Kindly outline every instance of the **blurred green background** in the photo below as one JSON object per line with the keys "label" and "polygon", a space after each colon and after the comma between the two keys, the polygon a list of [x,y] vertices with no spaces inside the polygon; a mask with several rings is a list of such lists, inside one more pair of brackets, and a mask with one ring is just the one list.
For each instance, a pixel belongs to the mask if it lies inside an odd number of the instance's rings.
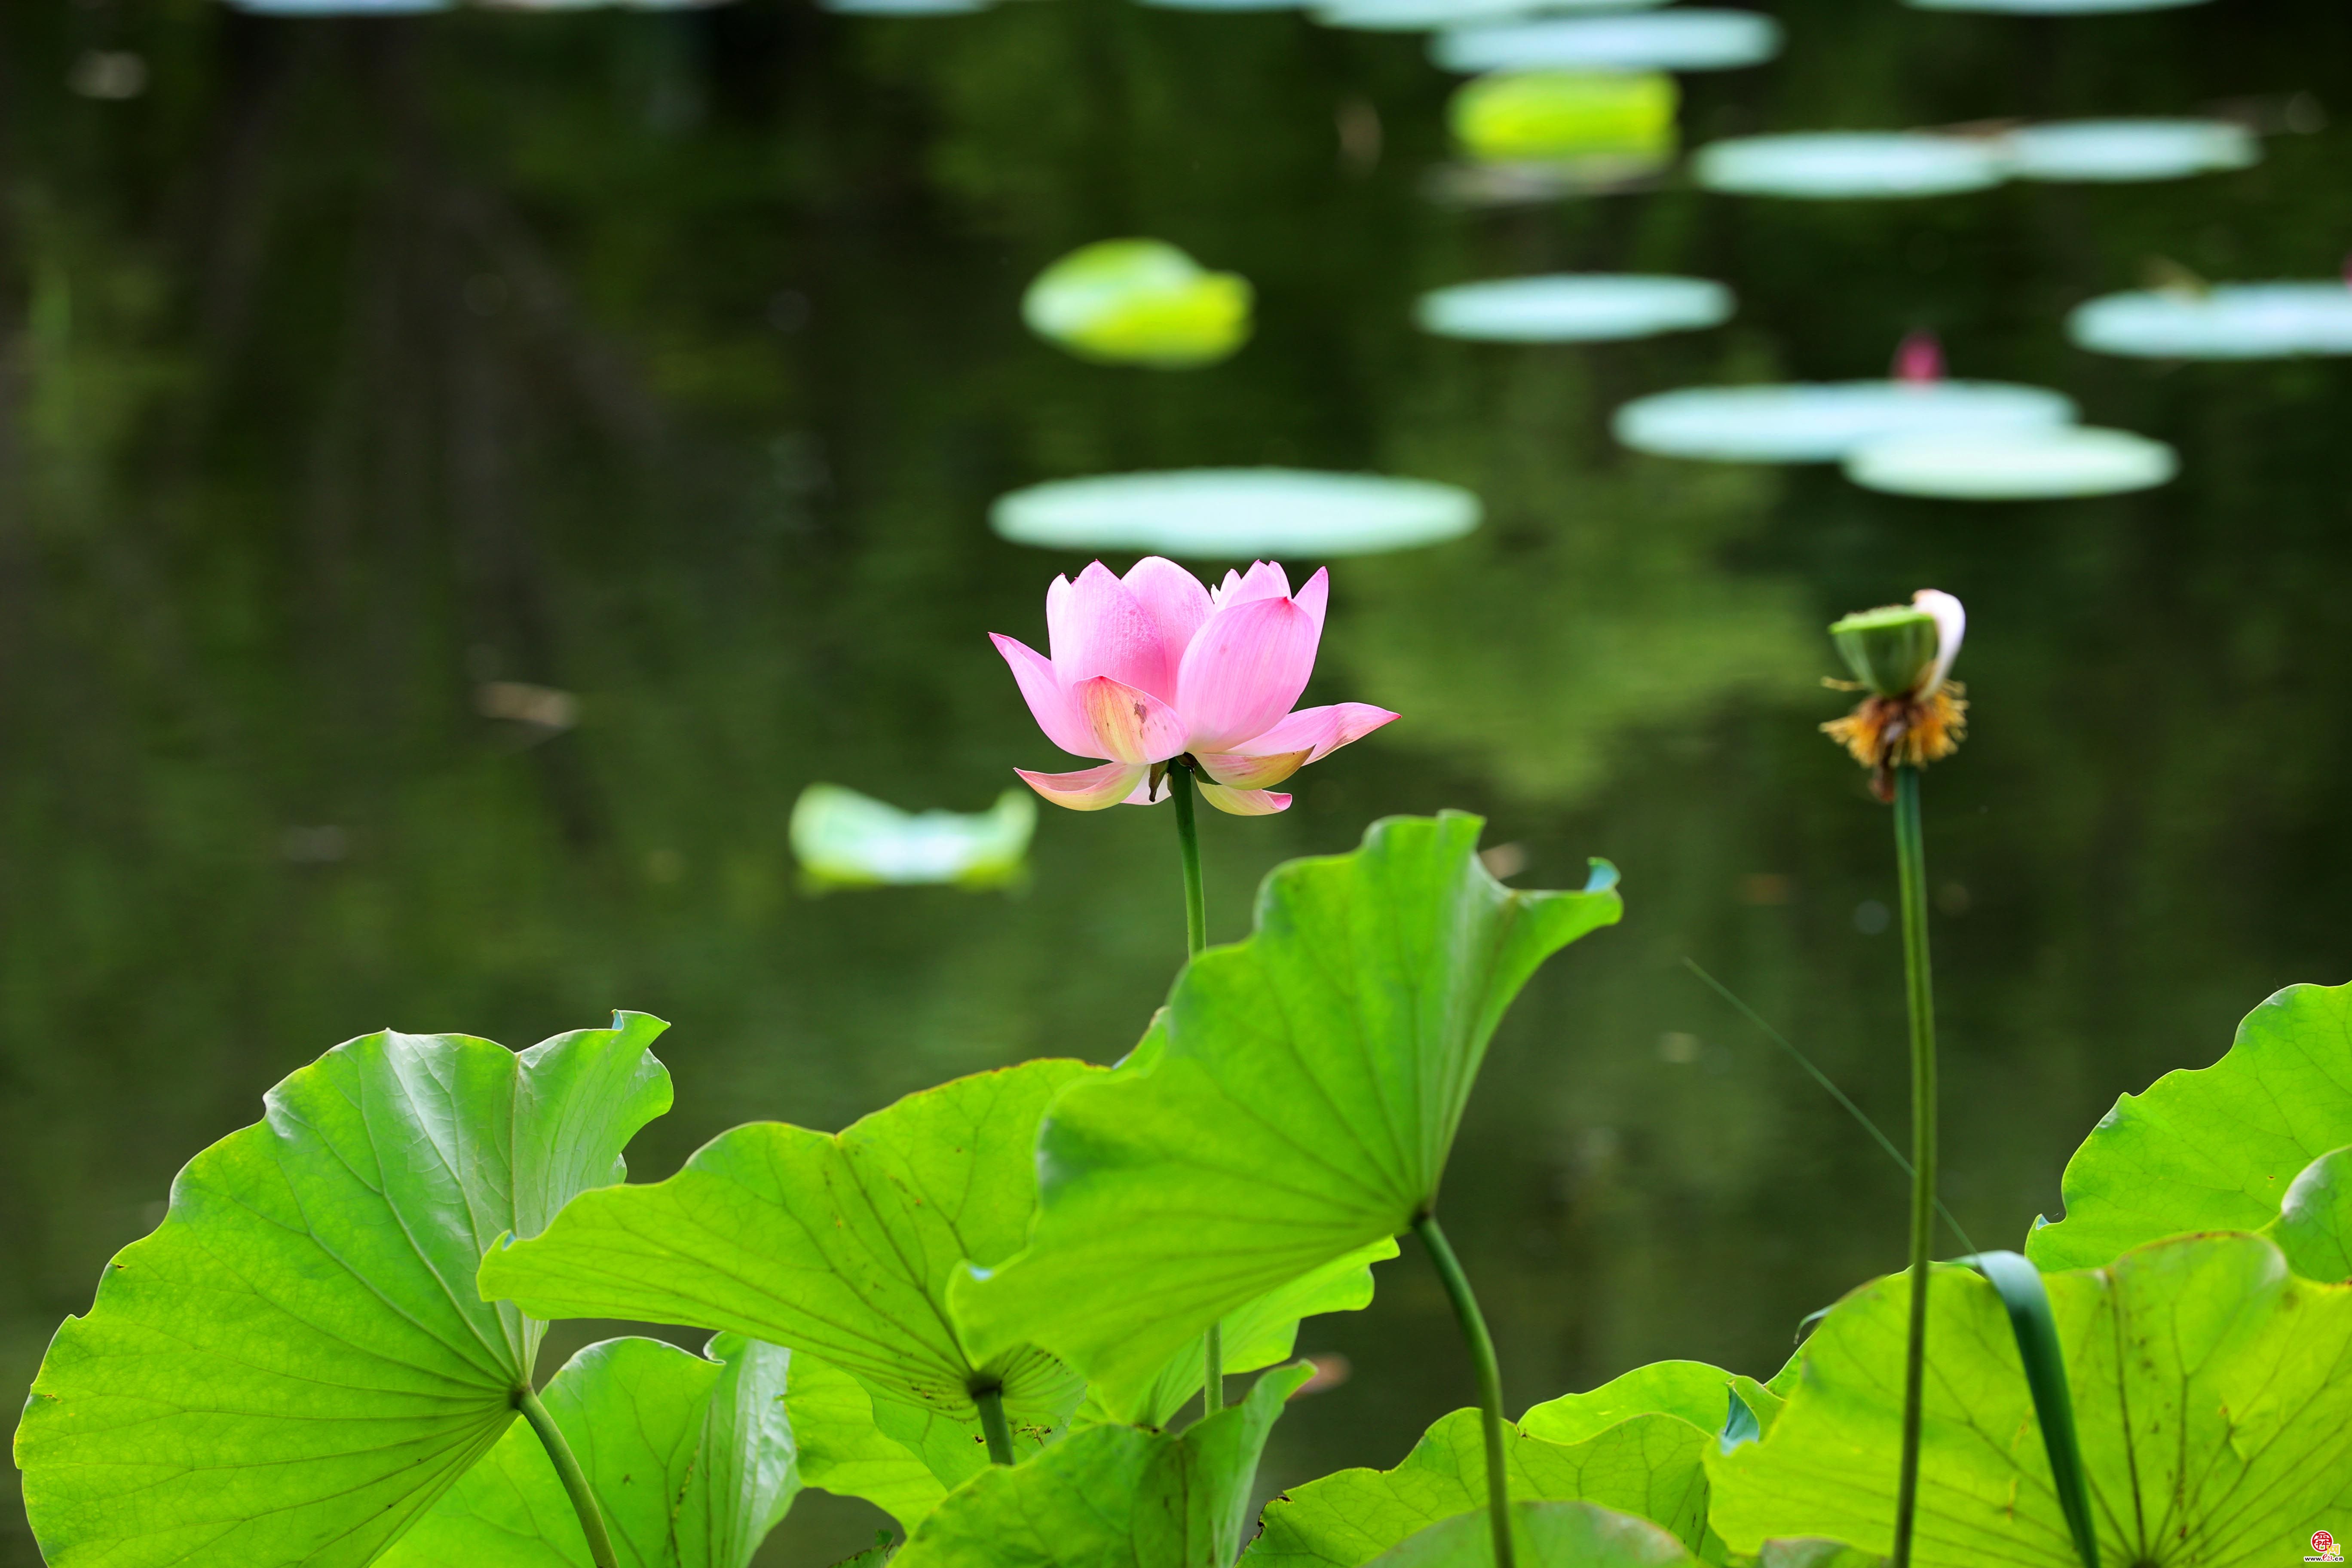
{"label": "blurred green background", "polygon": [[[1684,185],[1483,212],[1431,200],[1450,86],[1412,39],[1097,0],[1025,0],[971,17],[878,22],[756,0],[704,12],[274,22],[197,0],[59,0],[0,8],[0,1379],[22,1388],[59,1317],[84,1309],[106,1258],[157,1222],[173,1170],[327,1046],[383,1026],[530,1042],[627,1005],[665,1016],[679,1108],[638,1139],[634,1172],[657,1178],[723,1126],[768,1116],[830,1129],[939,1079],[1042,1053],[1113,1059],[1136,1039],[1182,954],[1172,830],[1163,813],[1045,814],[1025,890],[802,893],[783,829],[803,784],[837,781],[909,808],[983,808],[1020,766],[1059,767],[983,634],[1042,642],[1045,582],[1084,563],[995,541],[986,503],[1018,483],[1125,468],[1271,462],[1444,479],[1486,499],[1486,527],[1443,549],[1338,563],[1316,699],[1378,701],[1404,719],[1304,774],[1286,816],[1205,822],[1213,938],[1242,933],[1255,881],[1283,858],[1348,847],[1379,814],[1466,806],[1525,855],[1524,884],[1578,884],[1592,854],[1622,867],[1628,918],[1546,969],[1500,1035],[1454,1160],[1446,1219],[1495,1319],[1515,1407],[1672,1355],[1769,1374],[1804,1313],[1902,1259],[1901,1173],[1682,963],[1696,958],[1787,1031],[1899,1137],[1906,1083],[1887,816],[1815,725],[1838,711],[1824,622],[1932,584],[1966,598],[1975,739],[1928,786],[1951,1206],[1982,1244],[2014,1246],[2114,1096],[2221,1053],[2237,1017],[2284,984],[2342,980],[2352,386],[2338,362],[2148,367],[2069,349],[2063,313],[2166,258],[2216,279],[2332,276],[2351,244],[2352,11],[2320,0],[2243,0],[2141,16],[2034,21],[1911,13],[1885,0],[1775,0],[1791,44],[1772,67],[1684,80],[1686,142],[1751,131],[2212,110],[2270,127],[2260,167],[2188,182],[1832,206],[1712,197]],[[1957,374],[2038,382],[2181,449],[2178,483],[2122,500],[1979,507],[1873,497],[1825,469],[1733,469],[1631,457],[1605,431],[1627,397],[1706,380],[1879,375],[1900,333],[1938,331]],[[1021,288],[1074,245],[1153,234],[1257,285],[1259,332],[1229,363],[1182,374],[1085,365],[1024,333]],[[1274,1436],[1265,1484],[1397,1458],[1469,1385],[1442,1295],[1409,1251],[1366,1313],[1309,1323],[1301,1349],[1350,1357],[1353,1380],[1296,1406]],[[1435,284],[1549,268],[1678,270],[1729,282],[1742,309],[1724,330],[1605,348],[1483,348],[1417,335],[1410,302]],[[812,1495],[761,1561],[823,1565],[873,1539],[870,1510]],[[580,723],[559,734],[479,715],[478,688],[503,679],[576,692]],[[138,55],[143,91],[85,97],[90,51]],[[10,1500],[0,1563],[37,1562]],[[592,1334],[561,1327],[546,1366]]]}

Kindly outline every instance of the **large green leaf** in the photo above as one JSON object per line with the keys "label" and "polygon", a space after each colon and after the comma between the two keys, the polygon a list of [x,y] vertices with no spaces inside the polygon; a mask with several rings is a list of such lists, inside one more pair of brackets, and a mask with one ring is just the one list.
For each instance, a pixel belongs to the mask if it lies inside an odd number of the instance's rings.
{"label": "large green leaf", "polygon": [[[1512,1511],[1512,1536],[1517,1562],[1524,1568],[1696,1568],[1696,1562],[1683,1542],[1651,1521],[1579,1501],[1515,1501]],[[1428,1528],[1374,1560],[1378,1568],[1493,1568],[1490,1519],[1483,1508]]]}
{"label": "large green leaf", "polygon": [[2064,1218],[2033,1229],[2024,1250],[2044,1270],[2101,1266],[2143,1242],[2193,1231],[2259,1229],[2277,1217],[2287,1185],[2318,1155],[2352,1142],[2352,986],[2297,985],[2277,993],[2245,1018],[2229,1052],[2209,1068],[2169,1072],[2141,1096],[2124,1095],[2069,1162],[2063,1178]]}
{"label": "large green leaf", "polygon": [[[2065,1359],[2102,1561],[2117,1568],[2251,1568],[2301,1557],[2300,1541],[2325,1525],[2352,1468],[2352,1288],[2299,1279],[2274,1246],[2257,1236],[2179,1237],[2130,1251],[2110,1268],[2050,1275],[2046,1281]],[[1755,1552],[1765,1536],[1823,1536],[1881,1552],[1891,1546],[1908,1284],[1900,1275],[1873,1283],[1841,1302],[1809,1342],[1799,1382],[1766,1440],[1710,1457],[1714,1523],[1736,1552]],[[1994,1288],[1968,1270],[1941,1268],[1933,1279],[1916,1567],[2074,1568],[2078,1561],[2051,1478],[2011,1326]]]}
{"label": "large green leaf", "polygon": [[[1229,1374],[1244,1373],[1283,1363],[1292,1355],[1301,1321],[1307,1316],[1367,1308],[1374,1295],[1370,1265],[1396,1257],[1399,1249],[1393,1238],[1386,1237],[1339,1258],[1226,1314],[1223,1321],[1223,1364]],[[1202,1388],[1206,1367],[1202,1346],[1188,1342],[1148,1382],[1091,1384],[1080,1417],[1162,1429]]]}
{"label": "large green leaf", "polygon": [[54,1568],[343,1568],[369,1563],[501,1438],[529,1378],[543,1325],[478,1297],[472,1280],[483,1251],[501,1232],[533,1233],[581,1189],[622,1179],[622,1146],[670,1100],[668,1076],[647,1047],[666,1026],[643,1015],[618,1014],[613,1027],[563,1035],[520,1054],[469,1037],[379,1034],[343,1043],[268,1094],[265,1119],[202,1152],[178,1174],[163,1226],[112,1259],[89,1313],[59,1328],[33,1388],[15,1445],[33,1531]]}
{"label": "large green leaf", "polygon": [[782,1123],[753,1123],[721,1133],[665,1183],[591,1193],[565,1209],[541,1237],[495,1249],[481,1262],[481,1291],[547,1318],[607,1317],[698,1324],[805,1351],[856,1376],[874,1393],[967,1423],[977,1422],[976,1392],[1001,1385],[1008,1415],[1040,1430],[1066,1421],[1084,1389],[1067,1370],[1016,1337],[988,1353],[974,1353],[949,1309],[946,1285],[967,1266],[1000,1263],[1024,1245],[1036,1200],[1034,1135],[1047,1102],[1066,1086],[1106,1070],[1052,1059],[968,1077],[906,1098],[833,1136]]}
{"label": "large green leaf", "polygon": [[1173,1436],[1112,1425],[1084,1428],[1016,1468],[992,1468],[941,1501],[893,1561],[897,1568],[1227,1568],[1240,1547],[1259,1454],[1286,1399],[1312,1373],[1309,1365],[1299,1363],[1262,1375],[1244,1399]]}
{"label": "large green leaf", "polygon": [[807,1486],[836,1494],[861,1498],[886,1510],[908,1532],[945,1496],[948,1487],[920,1453],[883,1432],[876,1422],[874,1397],[855,1377],[804,1352],[794,1352],[786,1405],[798,1449],[802,1478]]}
{"label": "large green leaf", "polygon": [[1008,1266],[955,1287],[959,1310],[981,1344],[1039,1342],[1106,1385],[1147,1380],[1223,1315],[1361,1247],[1401,1232],[1434,1202],[1446,1158],[1486,1044],[1506,1006],[1547,955],[1621,913],[1604,867],[1585,893],[1521,892],[1496,883],[1475,858],[1479,818],[1451,813],[1375,823],[1359,851],[1279,867],[1261,889],[1252,938],[1195,957],[1180,978],[1158,1026],[1165,1041],[1153,1066],[1072,1087],[1055,1105],[1040,1138],[1044,1199],[1033,1247]]}
{"label": "large green leaf", "polygon": [[1563,1395],[1528,1408],[1518,1424],[1528,1435],[1563,1444],[1575,1444],[1633,1416],[1653,1414],[1674,1415],[1710,1434],[1722,1431],[1730,1405],[1730,1390],[1743,1380],[1707,1363],[1679,1360],[1651,1363],[1633,1369],[1594,1390]]}
{"label": "large green leaf", "polygon": [[[1262,1531],[1243,1558],[1248,1568],[1355,1568],[1440,1521],[1486,1504],[1486,1470],[1479,1412],[1465,1408],[1433,1425],[1401,1465],[1391,1470],[1349,1469],[1294,1488],[1265,1508]],[[1689,1546],[1696,1547],[1706,1531],[1708,1496],[1703,1459],[1713,1435],[1674,1415],[1638,1414],[1600,1428],[1574,1444],[1556,1444],[1506,1426],[1506,1460],[1514,1500],[1584,1500],[1652,1520]],[[1727,1401],[1720,1384],[1715,1397]]]}
{"label": "large green leaf", "polygon": [[[800,1489],[793,1437],[783,1402],[792,1356],[780,1348],[723,1334],[713,1341],[705,1359],[665,1342],[638,1337],[610,1340],[585,1348],[559,1372],[541,1396],[591,1481],[623,1568],[744,1568]],[[579,1520],[536,1431],[520,1422],[378,1563],[386,1568],[592,1568]]]}

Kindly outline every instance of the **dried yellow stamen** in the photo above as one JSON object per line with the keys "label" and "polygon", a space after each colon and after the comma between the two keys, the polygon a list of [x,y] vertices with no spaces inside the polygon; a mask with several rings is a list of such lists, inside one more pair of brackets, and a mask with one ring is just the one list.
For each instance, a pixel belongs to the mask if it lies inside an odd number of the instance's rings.
{"label": "dried yellow stamen", "polygon": [[1925,698],[1868,695],[1847,715],[1820,727],[1872,773],[1872,789],[1881,801],[1893,800],[1895,770],[1899,765],[1920,767],[1955,753],[1965,736],[1967,703],[1963,686],[1948,680]]}

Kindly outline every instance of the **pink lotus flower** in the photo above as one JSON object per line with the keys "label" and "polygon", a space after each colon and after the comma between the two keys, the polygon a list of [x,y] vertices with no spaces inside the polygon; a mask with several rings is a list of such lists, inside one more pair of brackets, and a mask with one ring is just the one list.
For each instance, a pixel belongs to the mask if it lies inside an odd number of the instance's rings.
{"label": "pink lotus flower", "polygon": [[1007,637],[991,634],[1046,738],[1073,754],[1108,759],[1105,765],[1063,774],[1015,770],[1045,799],[1073,809],[1096,810],[1118,804],[1150,805],[1170,797],[1155,766],[1189,755],[1208,804],[1230,814],[1254,816],[1285,810],[1292,798],[1266,788],[1399,716],[1374,705],[1345,703],[1292,711],[1311,673],[1325,616],[1328,574],[1320,569],[1295,597],[1281,565],[1260,562],[1213,590],[1168,559],[1146,557],[1121,578],[1097,561],[1074,582],[1058,576],[1046,593],[1050,658]]}

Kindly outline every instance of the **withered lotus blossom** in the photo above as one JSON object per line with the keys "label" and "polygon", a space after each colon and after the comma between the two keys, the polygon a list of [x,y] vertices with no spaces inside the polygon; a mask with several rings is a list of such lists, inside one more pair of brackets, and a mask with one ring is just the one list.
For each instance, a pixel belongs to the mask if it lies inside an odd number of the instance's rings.
{"label": "withered lotus blossom", "polygon": [[1883,802],[1893,802],[1896,767],[1921,767],[1955,753],[1965,735],[1967,705],[1964,687],[1948,678],[1965,633],[1966,615],[1959,599],[1941,591],[1923,588],[1909,605],[1890,605],[1849,616],[1829,628],[1838,649],[1857,680],[1824,682],[1832,688],[1866,693],[1851,713],[1821,727],[1870,773],[1873,793]]}

